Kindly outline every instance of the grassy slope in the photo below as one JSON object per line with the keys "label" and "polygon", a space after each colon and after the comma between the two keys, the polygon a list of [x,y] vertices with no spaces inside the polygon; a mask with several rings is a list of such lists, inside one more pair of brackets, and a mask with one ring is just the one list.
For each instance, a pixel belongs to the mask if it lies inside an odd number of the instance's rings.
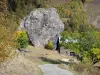
{"label": "grassy slope", "polygon": [[40,48],[35,48],[31,46],[27,46],[29,47],[25,49],[30,51],[28,52],[23,52],[25,51],[19,52],[19,50],[17,54],[18,54],[14,59],[10,59],[12,60],[6,62],[2,64],[0,64],[0,75],[29,75],[27,74],[32,75],[41,75],[42,73],[40,69],[39,70],[38,65],[45,64],[49,64],[47,63],[54,64],[59,64],[62,62],[58,61],[63,58],[69,58],[69,57],[61,55],[60,56],[57,52],[53,51]]}
{"label": "grassy slope", "polygon": [[54,64],[59,63],[59,60],[63,58],[70,58],[68,56],[58,55],[60,54],[55,51],[48,50],[40,48],[35,48],[31,46],[28,46],[27,50],[31,50],[33,52],[29,53],[25,54],[26,53],[22,53],[26,59],[31,60],[33,63],[34,61],[34,64],[38,65],[48,63],[53,63]]}

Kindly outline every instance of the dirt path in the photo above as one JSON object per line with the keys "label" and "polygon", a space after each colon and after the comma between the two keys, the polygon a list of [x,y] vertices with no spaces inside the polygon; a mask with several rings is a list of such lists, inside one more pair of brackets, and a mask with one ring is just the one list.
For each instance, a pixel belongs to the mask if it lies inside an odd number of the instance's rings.
{"label": "dirt path", "polygon": [[71,72],[60,68],[56,65],[52,64],[47,64],[45,65],[41,65],[39,66],[43,72],[44,74],[42,75],[73,75],[73,73],[71,73]]}

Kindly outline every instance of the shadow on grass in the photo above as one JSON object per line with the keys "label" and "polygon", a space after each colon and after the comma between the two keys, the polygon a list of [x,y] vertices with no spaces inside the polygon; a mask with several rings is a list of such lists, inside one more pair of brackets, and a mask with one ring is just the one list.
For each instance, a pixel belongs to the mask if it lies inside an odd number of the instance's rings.
{"label": "shadow on grass", "polygon": [[71,63],[68,62],[64,62],[60,60],[54,60],[49,58],[43,57],[38,57],[44,62],[45,62],[53,64],[59,64],[63,63],[67,65]]}

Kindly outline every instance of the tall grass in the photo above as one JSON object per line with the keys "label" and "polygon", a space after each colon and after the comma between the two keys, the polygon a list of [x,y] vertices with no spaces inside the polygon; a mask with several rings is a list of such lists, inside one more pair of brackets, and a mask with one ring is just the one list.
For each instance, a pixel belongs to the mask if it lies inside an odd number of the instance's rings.
{"label": "tall grass", "polygon": [[11,57],[12,57],[15,52],[13,40],[12,41],[13,37],[13,33],[16,28],[16,25],[18,25],[14,22],[15,21],[7,17],[9,16],[6,14],[1,13],[0,16],[0,62],[5,60]]}
{"label": "tall grass", "polygon": [[73,64],[70,66],[73,71],[77,72],[81,75],[100,75],[100,69],[99,69],[95,67],[93,67],[93,65],[88,59],[87,61],[83,62],[85,63]]}

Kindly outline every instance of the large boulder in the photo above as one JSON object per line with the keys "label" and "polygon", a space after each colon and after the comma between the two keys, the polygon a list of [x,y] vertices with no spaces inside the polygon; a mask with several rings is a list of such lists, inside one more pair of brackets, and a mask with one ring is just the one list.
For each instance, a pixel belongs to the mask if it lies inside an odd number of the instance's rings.
{"label": "large boulder", "polygon": [[[38,8],[40,9],[35,9],[37,10],[33,11],[27,16],[23,19],[20,26],[21,26],[20,29],[23,29],[23,27],[25,28],[28,34],[30,40],[35,47],[42,47],[49,42],[47,41],[50,40],[55,40],[57,35],[60,35],[58,34],[64,30],[64,25],[60,19],[56,9],[54,8],[45,9],[43,8]],[[56,43],[56,42],[57,41],[53,42]]]}

